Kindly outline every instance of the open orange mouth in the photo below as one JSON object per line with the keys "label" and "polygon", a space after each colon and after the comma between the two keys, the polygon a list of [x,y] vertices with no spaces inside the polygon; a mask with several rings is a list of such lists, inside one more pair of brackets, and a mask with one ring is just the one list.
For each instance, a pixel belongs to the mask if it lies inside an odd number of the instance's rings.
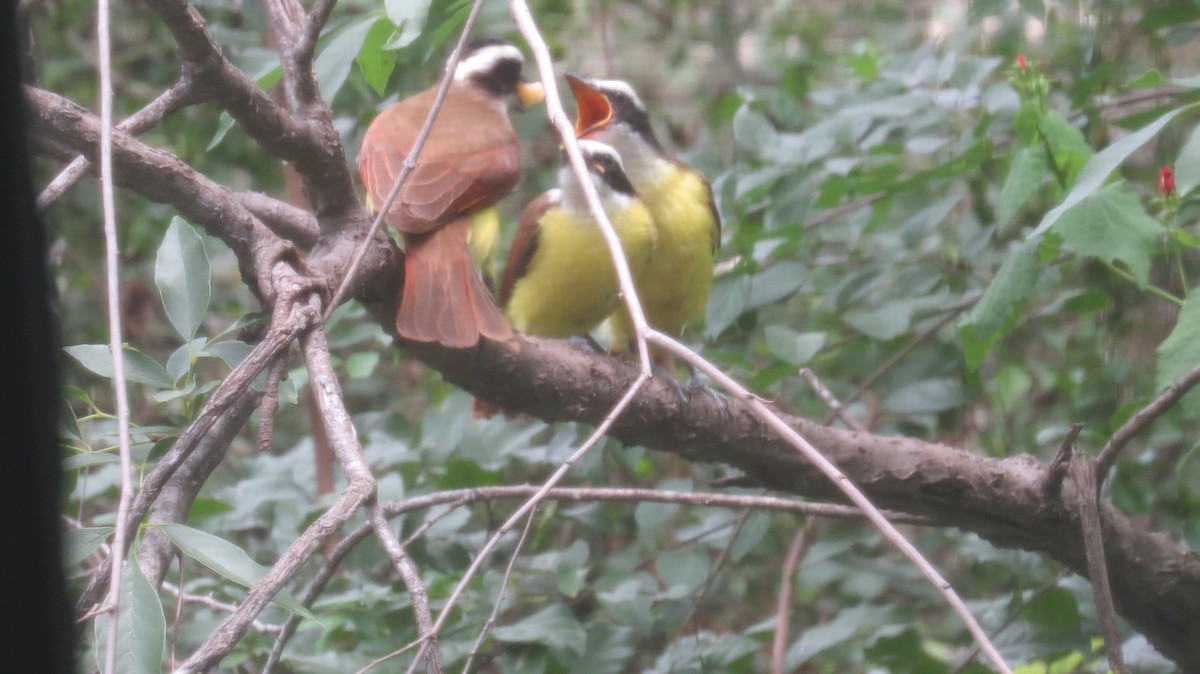
{"label": "open orange mouth", "polygon": [[573,93],[577,109],[577,120],[575,128],[577,137],[581,137],[606,125],[612,118],[613,110],[606,96],[588,85],[585,80],[574,75],[566,74],[566,79]]}

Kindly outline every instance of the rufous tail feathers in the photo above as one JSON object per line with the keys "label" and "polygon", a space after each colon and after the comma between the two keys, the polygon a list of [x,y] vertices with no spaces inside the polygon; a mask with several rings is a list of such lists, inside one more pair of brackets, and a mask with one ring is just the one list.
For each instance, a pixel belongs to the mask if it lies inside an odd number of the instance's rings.
{"label": "rufous tail feathers", "polygon": [[471,225],[470,217],[463,217],[424,235],[405,235],[405,284],[396,320],[396,331],[404,338],[416,341],[435,342],[450,348],[469,348],[475,346],[481,336],[496,341],[508,340],[512,335],[512,329],[496,306],[474,268],[468,245],[468,235]]}

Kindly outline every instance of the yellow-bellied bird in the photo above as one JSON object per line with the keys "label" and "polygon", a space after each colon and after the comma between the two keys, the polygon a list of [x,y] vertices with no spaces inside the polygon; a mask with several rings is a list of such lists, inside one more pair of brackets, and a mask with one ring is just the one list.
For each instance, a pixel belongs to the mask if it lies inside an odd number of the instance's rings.
{"label": "yellow-bellied bird", "polygon": [[[533,334],[559,338],[587,335],[620,305],[620,288],[608,247],[585,202],[582,190],[569,165],[564,162],[558,173],[559,187],[538,197],[524,210],[502,279],[499,298],[508,319],[516,329]],[[654,250],[657,233],[648,210],[640,200],[624,170],[621,158],[610,146],[591,140],[580,140],[579,145],[602,204],[618,236],[632,273],[642,273]]]}
{"label": "yellow-bellied bird", "polygon": [[[577,137],[601,141],[614,147],[621,156],[631,181],[652,215],[658,231],[658,241],[650,261],[636,279],[636,286],[648,323],[657,330],[678,337],[687,325],[703,317],[712,283],[715,252],[720,240],[720,222],[710,185],[702,174],[667,154],[653,132],[644,104],[629,83],[618,80],[586,79],[578,76],[566,75],[577,105]],[[614,315],[612,323],[613,348],[626,351],[635,335],[628,313],[622,309]],[[658,353],[655,360],[669,366],[670,358]]]}
{"label": "yellow-bellied bird", "polygon": [[[403,236],[405,251],[405,283],[396,320],[396,331],[404,338],[458,348],[472,348],[482,336],[498,341],[511,337],[511,329],[491,299],[472,262],[467,242],[473,218],[487,217],[487,209],[516,188],[520,178],[519,142],[507,115],[506,97],[514,93],[525,106],[541,101],[542,87],[522,81],[523,55],[516,46],[490,37],[469,43],[456,69],[446,97],[416,164],[385,219]],[[438,90],[437,85],[388,107],[369,125],[357,161],[368,195],[368,205],[382,205],[430,110]]]}

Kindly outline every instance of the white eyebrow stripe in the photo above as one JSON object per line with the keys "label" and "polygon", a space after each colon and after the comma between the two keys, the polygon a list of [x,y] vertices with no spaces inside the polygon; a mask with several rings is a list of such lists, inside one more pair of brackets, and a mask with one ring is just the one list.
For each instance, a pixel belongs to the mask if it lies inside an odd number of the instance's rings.
{"label": "white eyebrow stripe", "polygon": [[577,142],[580,148],[581,152],[588,156],[608,155],[614,159],[617,165],[624,169],[623,163],[615,148],[607,144],[590,139],[579,139]]}
{"label": "white eyebrow stripe", "polygon": [[630,99],[640,109],[644,111],[645,107],[641,99],[631,85],[625,81],[612,79],[593,79],[588,82],[592,87],[602,92],[609,92],[621,94]]}
{"label": "white eyebrow stripe", "polygon": [[454,77],[455,81],[464,81],[470,79],[474,74],[487,72],[497,63],[504,60],[515,60],[520,63],[524,64],[524,57],[516,46],[509,44],[500,44],[498,45],[489,45],[478,50],[460,62],[456,68]]}

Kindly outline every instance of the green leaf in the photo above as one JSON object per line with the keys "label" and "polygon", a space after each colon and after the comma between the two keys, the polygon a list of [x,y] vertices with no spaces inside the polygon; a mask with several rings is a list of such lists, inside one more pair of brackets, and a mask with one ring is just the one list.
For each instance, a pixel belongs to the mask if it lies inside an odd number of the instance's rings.
{"label": "green leaf", "polygon": [[[159,526],[182,552],[222,576],[238,584],[248,588],[253,587],[269,570],[255,562],[239,547],[214,535],[179,524],[168,523]],[[289,610],[311,620],[316,621],[316,617],[288,593],[281,591],[271,600]]]}
{"label": "green leaf", "polygon": [[1000,193],[996,222],[997,227],[1002,231],[1026,202],[1035,195],[1048,171],[1042,150],[1032,147],[1027,147],[1019,150],[1013,155],[1009,172]]}
{"label": "green leaf", "polygon": [[353,353],[346,359],[346,368],[352,380],[361,380],[369,377],[377,365],[380,359],[379,351]]}
{"label": "green leaf", "polygon": [[406,47],[419,37],[424,29],[431,0],[385,0],[385,7],[388,17],[396,27],[396,35],[386,43],[386,49],[394,50]]}
{"label": "green leaf", "polygon": [[833,619],[818,625],[814,625],[804,630],[800,637],[788,650],[785,660],[785,671],[794,671],[817,654],[851,640],[862,631],[872,630],[879,624],[883,616],[876,607],[862,605],[840,611]]}
{"label": "green leaf", "polygon": [[113,532],[113,527],[91,527],[87,528],[69,529],[64,532],[65,566],[72,567],[82,562],[102,545]]}
{"label": "green leaf", "polygon": [[914,307],[912,300],[895,300],[873,307],[848,311],[843,316],[844,322],[866,336],[881,341],[888,341],[909,331]]}
{"label": "green leaf", "polygon": [[772,354],[781,359],[795,365],[800,365],[808,362],[824,346],[826,339],[826,332],[808,332],[802,333],[783,326],[771,325],[765,329],[766,343]]}
{"label": "green leaf", "polygon": [[315,59],[313,65],[322,97],[331,104],[350,72],[351,68],[362,48],[367,35],[380,17],[372,16],[366,19],[351,24],[334,36]]}
{"label": "green leaf", "polygon": [[734,116],[732,127],[734,138],[740,148],[756,154],[766,151],[773,147],[777,142],[778,132],[766,116],[754,110],[747,104],[742,106]]}
{"label": "green leaf", "polygon": [[1061,215],[1055,231],[1061,235],[1065,245],[1079,254],[1096,257],[1105,261],[1123,261],[1142,288],[1147,283],[1151,259],[1156,249],[1156,239],[1162,230],[1161,224],[1146,213],[1141,203],[1123,182],[1117,182],[1090,193]]}
{"label": "green leaf", "polygon": [[225,340],[221,341],[208,343],[199,353],[200,356],[215,357],[225,362],[228,367],[233,368],[239,365],[253,349],[250,345],[238,340]]}
{"label": "green leaf", "polygon": [[1182,195],[1189,192],[1200,184],[1200,126],[1196,126],[1180,151],[1174,167],[1177,192]]}
{"label": "green leaf", "polygon": [[1159,347],[1157,352],[1158,358],[1156,371],[1156,389],[1162,390],[1182,377],[1200,363],[1200,303],[1198,291],[1193,290],[1190,298],[1181,308],[1175,325],[1170,334]]}
{"label": "green leaf", "polygon": [[712,287],[707,309],[704,328],[704,339],[712,339],[718,336],[737,321],[737,320],[746,309],[751,295],[752,285],[750,276],[740,275],[718,278]]}
{"label": "green leaf", "polygon": [[1166,79],[1162,75],[1157,68],[1152,68],[1141,75],[1125,84],[1124,88],[1128,89],[1147,88],[1159,87],[1166,83]]}
{"label": "green leaf", "polygon": [[960,335],[964,343],[964,354],[967,368],[972,371],[978,368],[986,354],[994,344],[1011,330],[1034,289],[1038,276],[1038,246],[1036,242],[1027,242],[1012,251],[979,301],[959,325]]}
{"label": "green leaf", "polygon": [[942,378],[916,382],[900,388],[889,394],[884,400],[883,407],[892,413],[904,415],[916,415],[936,413],[955,408],[961,405],[963,400],[962,383],[959,379]]}
{"label": "green leaf", "polygon": [[67,457],[62,463],[63,470],[76,470],[93,466],[115,463],[120,461],[119,457],[110,452],[104,451],[91,451]]}
{"label": "green leaf", "polygon": [[[162,389],[173,388],[174,381],[164,368],[148,356],[127,345],[123,349],[126,380]],[[113,376],[113,369],[111,351],[109,345],[89,344],[64,347],[64,351],[86,368],[96,374],[111,379]]]}
{"label": "green leaf", "polygon": [[157,253],[155,278],[168,318],[180,336],[186,341],[194,337],[207,311],[211,295],[209,262],[202,240],[194,228],[177,215],[172,220]]}
{"label": "green leaf", "polygon": [[495,638],[503,642],[540,644],[554,649],[569,650],[581,656],[586,648],[587,633],[568,609],[561,604],[556,603],[511,625],[497,627],[494,631]]}
{"label": "green leaf", "polygon": [[[166,624],[162,605],[156,590],[142,574],[134,556],[130,555],[122,570],[119,602],[118,625],[114,671],[124,674],[157,674],[161,672],[166,638]],[[95,622],[96,638],[101,650],[107,642],[109,616],[105,616]]]}
{"label": "green leaf", "polygon": [[1083,168],[1063,202],[1046,214],[1037,228],[1027,238],[1037,237],[1054,225],[1065,213],[1101,188],[1107,178],[1128,156],[1141,147],[1179,114],[1197,109],[1200,104],[1192,104],[1174,109],[1148,125],[1114,142],[1102,151],[1094,155]]}
{"label": "green leaf", "polygon": [[381,17],[370,28],[358,53],[356,59],[364,78],[371,87],[381,96],[385,93],[387,83],[396,63],[396,55],[394,51],[383,49],[384,44],[394,32],[393,24]]}

